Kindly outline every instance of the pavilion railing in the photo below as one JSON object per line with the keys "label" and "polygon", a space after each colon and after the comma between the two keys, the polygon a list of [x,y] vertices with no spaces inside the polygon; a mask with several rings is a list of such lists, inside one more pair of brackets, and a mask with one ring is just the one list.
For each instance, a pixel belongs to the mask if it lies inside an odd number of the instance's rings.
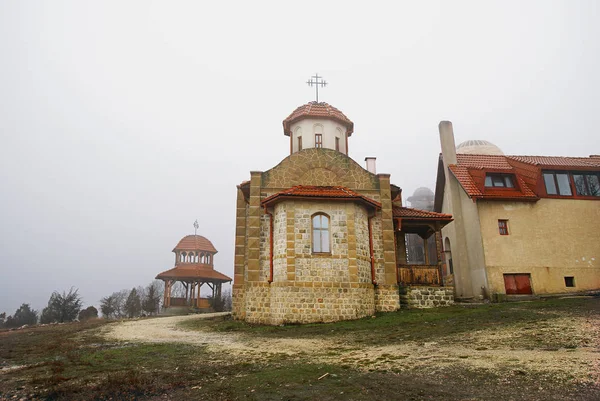
{"label": "pavilion railing", "polygon": [[[201,298],[198,300],[194,299],[190,300],[183,297],[170,297],[170,306],[189,306],[201,308],[210,308],[210,303],[208,298]],[[198,301],[198,305],[197,302],[195,302]]]}
{"label": "pavilion railing", "polygon": [[405,285],[424,285],[439,286],[443,285],[441,270],[438,265],[398,265],[398,276],[400,284]]}

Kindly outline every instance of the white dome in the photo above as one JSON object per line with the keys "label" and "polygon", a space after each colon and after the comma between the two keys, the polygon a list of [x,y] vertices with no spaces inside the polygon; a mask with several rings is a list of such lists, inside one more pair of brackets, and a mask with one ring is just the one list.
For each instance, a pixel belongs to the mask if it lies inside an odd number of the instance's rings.
{"label": "white dome", "polygon": [[488,141],[484,140],[468,140],[459,144],[456,148],[456,154],[470,154],[493,155],[505,155],[500,148]]}

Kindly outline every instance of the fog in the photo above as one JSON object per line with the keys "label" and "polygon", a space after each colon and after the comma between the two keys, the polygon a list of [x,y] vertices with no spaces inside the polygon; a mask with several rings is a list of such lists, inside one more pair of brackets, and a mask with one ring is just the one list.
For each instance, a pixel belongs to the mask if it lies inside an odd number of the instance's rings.
{"label": "fog", "polygon": [[145,1],[3,1],[0,7],[0,310],[12,314],[23,301],[38,309],[44,307],[52,291],[78,288],[86,306],[117,290],[148,284],[158,273],[174,266],[173,248],[183,236],[194,233],[193,221],[200,222],[198,233],[210,239],[219,252],[215,257],[215,268],[233,278],[236,185],[249,178],[250,170],[268,170],[289,154],[289,138],[283,135],[282,122],[298,105],[314,100],[314,90],[304,83],[317,72],[329,82],[318,97],[343,111],[355,124],[355,132],[349,140],[349,155],[362,165],[366,156],[377,156],[377,171],[390,173],[406,199],[419,185],[434,188],[439,147],[437,125],[441,119],[453,121],[457,144],[468,139],[487,139],[509,154],[580,156],[600,153],[600,94],[600,4],[596,1],[310,2],[251,2]]}

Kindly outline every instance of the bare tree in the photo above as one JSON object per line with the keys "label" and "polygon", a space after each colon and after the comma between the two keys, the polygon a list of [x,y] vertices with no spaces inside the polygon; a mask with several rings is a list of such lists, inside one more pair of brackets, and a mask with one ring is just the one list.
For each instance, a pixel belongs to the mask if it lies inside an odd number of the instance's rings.
{"label": "bare tree", "polygon": [[177,281],[178,282],[175,282],[171,288],[171,297],[176,297],[181,298],[185,297],[186,293],[186,291],[184,286],[181,282]]}

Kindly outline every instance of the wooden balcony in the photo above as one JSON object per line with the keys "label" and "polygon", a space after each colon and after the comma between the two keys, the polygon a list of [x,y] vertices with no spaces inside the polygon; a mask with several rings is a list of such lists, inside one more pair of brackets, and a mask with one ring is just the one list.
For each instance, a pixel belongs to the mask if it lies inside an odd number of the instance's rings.
{"label": "wooden balcony", "polygon": [[398,273],[399,283],[403,285],[417,285],[438,286],[442,286],[443,282],[440,267],[436,265],[398,265]]}

